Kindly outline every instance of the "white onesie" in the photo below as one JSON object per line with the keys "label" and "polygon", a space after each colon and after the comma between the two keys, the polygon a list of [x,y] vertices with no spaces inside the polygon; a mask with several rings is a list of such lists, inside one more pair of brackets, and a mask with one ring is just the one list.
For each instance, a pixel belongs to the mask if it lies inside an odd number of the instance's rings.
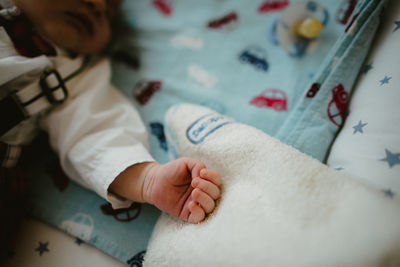
{"label": "white onesie", "polygon": [[[111,71],[109,61],[104,59],[91,64],[73,78],[66,83],[68,90],[68,99],[60,105],[37,112],[36,103],[30,106],[33,116],[19,124],[0,137],[0,141],[16,146],[28,144],[34,137],[40,128],[45,130],[49,135],[51,147],[57,152],[63,169],[70,178],[82,185],[94,191],[107,200],[116,208],[128,207],[131,202],[120,198],[108,192],[108,187],[119,174],[131,165],[142,162],[154,161],[148,151],[147,136],[146,129],[137,111],[126,98],[110,84]],[[56,68],[63,77],[73,72],[82,65],[82,57],[72,59],[57,48],[57,56],[52,57],[43,55],[31,58],[19,55],[5,29],[0,26],[0,99],[4,98],[11,90],[16,90],[19,98],[32,98],[29,94],[22,91],[28,86],[37,87],[40,76],[46,68]],[[48,104],[43,96],[40,101]]]}

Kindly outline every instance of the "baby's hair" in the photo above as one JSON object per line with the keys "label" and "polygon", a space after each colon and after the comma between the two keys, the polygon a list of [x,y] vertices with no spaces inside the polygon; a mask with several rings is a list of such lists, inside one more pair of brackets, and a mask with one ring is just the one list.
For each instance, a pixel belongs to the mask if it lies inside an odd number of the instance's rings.
{"label": "baby's hair", "polygon": [[106,12],[107,17],[111,20],[112,20],[118,15],[122,2],[122,0],[106,0],[107,9]]}
{"label": "baby's hair", "polygon": [[[127,18],[127,14],[125,14],[123,9],[118,6],[112,19],[110,19],[111,36],[109,41],[107,45],[100,55],[110,58],[114,61],[121,62],[127,65],[133,69],[138,69],[140,66],[140,59],[138,49],[134,46],[132,46],[132,40],[134,40],[137,33]],[[109,0],[112,1],[117,1],[122,5],[122,0]]]}
{"label": "baby's hair", "polygon": [[103,50],[102,54],[109,56],[112,52],[112,51],[115,46],[119,41],[118,41],[124,34],[127,34],[127,30],[129,30],[128,24],[126,22],[124,14],[122,11],[121,7],[123,0],[106,0],[107,6],[107,16],[110,22],[111,36],[109,41],[107,45]]}

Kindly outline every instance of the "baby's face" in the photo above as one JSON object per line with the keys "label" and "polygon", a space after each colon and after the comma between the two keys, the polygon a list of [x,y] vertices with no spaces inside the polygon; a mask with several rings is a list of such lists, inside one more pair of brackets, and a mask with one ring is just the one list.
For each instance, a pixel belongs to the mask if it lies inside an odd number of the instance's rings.
{"label": "baby's face", "polygon": [[25,0],[12,0],[27,16],[32,22],[38,33],[58,46],[73,52],[88,54],[89,53],[96,53],[102,50],[108,42],[110,35],[110,19],[115,12],[121,0]]}

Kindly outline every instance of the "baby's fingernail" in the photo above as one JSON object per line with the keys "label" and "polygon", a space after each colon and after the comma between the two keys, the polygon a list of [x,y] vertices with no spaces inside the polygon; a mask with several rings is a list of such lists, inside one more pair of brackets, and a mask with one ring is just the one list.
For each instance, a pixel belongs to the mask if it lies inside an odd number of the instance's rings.
{"label": "baby's fingernail", "polygon": [[202,169],[200,172],[201,177],[202,176],[206,176],[207,174],[207,170],[206,169]]}

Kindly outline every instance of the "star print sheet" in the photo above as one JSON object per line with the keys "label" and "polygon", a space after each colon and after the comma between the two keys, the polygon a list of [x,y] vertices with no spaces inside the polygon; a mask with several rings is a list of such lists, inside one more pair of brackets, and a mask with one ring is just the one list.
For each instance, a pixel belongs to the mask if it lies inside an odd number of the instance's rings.
{"label": "star print sheet", "polygon": [[[145,1],[124,1],[123,8],[125,24],[118,27],[115,32],[117,37],[112,49],[111,56],[113,60],[113,82],[132,102],[139,110],[148,129],[152,156],[160,162],[168,162],[168,154],[173,153],[166,142],[164,130],[164,118],[166,110],[176,103],[187,102],[206,106],[239,122],[253,126],[319,160],[324,160],[333,139],[344,121],[345,106],[379,24],[380,16],[385,1],[303,1],[303,12],[314,14],[323,22],[323,31],[314,41],[301,39],[285,44],[285,21],[281,21],[281,15],[293,5],[302,1],[269,0],[256,1],[227,0],[223,1],[167,0],[149,0]],[[160,212],[151,206],[134,204],[129,209],[113,211],[103,199],[71,182],[60,170],[55,156],[49,152],[32,160],[32,174],[35,178],[32,187],[32,215],[85,241],[128,264],[146,249],[151,234]]]}
{"label": "star print sheet", "polygon": [[88,266],[92,267],[122,267],[127,265],[114,258],[113,258],[80,239],[67,234],[36,220],[28,219],[23,222],[20,232],[16,241],[16,247],[12,250],[8,252],[8,258],[1,267],[21,267],[25,266],[34,267],[69,267],[73,266],[80,267]]}
{"label": "star print sheet", "polygon": [[374,41],[373,46],[359,80],[349,107],[350,112],[329,156],[328,165],[338,170],[351,174],[359,179],[384,191],[390,197],[400,194],[400,114],[399,110],[400,96],[399,90],[400,86],[399,74],[400,66],[400,56],[398,52],[400,41],[400,1],[392,1],[389,8],[385,13],[385,19]]}

